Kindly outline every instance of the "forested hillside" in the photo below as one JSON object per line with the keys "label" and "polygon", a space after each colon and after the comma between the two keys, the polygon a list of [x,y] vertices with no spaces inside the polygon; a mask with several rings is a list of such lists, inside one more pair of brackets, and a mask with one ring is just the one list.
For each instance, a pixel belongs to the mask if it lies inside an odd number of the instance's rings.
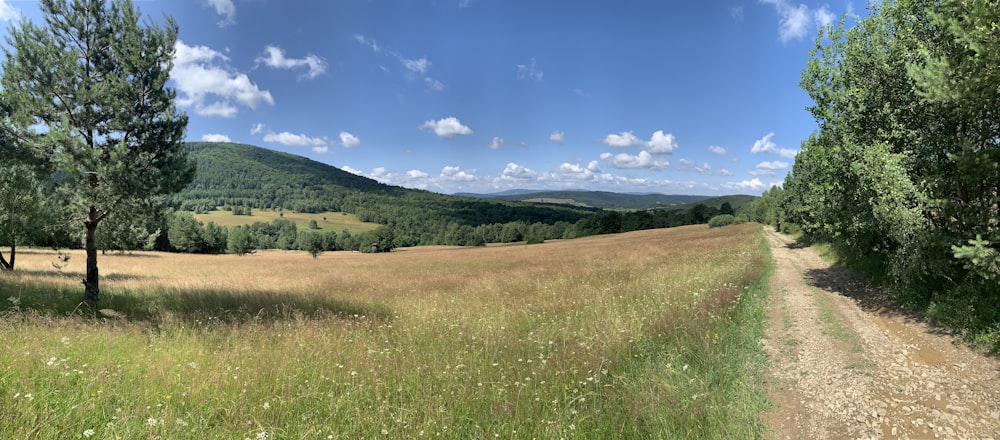
{"label": "forested hillside", "polygon": [[393,229],[398,244],[405,246],[465,241],[444,235],[471,235],[474,226],[518,222],[529,225],[536,223],[552,225],[558,222],[574,223],[594,211],[580,208],[494,201],[442,195],[426,191],[384,185],[373,180],[348,173],[334,167],[301,157],[243,144],[198,142],[189,144],[190,157],[197,162],[198,172],[193,183],[178,196],[182,209],[196,211],[242,207],[253,209],[284,209],[302,212],[340,211],[356,214],[361,221],[383,224]]}
{"label": "forested hillside", "polygon": [[816,103],[810,109],[818,124],[816,132],[805,142],[782,188],[774,188],[742,212],[745,217],[774,224],[786,230],[801,229],[810,239],[830,242],[848,262],[894,288],[902,302],[925,312],[927,316],[956,330],[978,344],[1000,351],[1000,86],[1000,4],[996,1],[964,0],[928,1],[877,2],[868,16],[849,29],[834,27],[821,35],[805,69],[801,86]]}

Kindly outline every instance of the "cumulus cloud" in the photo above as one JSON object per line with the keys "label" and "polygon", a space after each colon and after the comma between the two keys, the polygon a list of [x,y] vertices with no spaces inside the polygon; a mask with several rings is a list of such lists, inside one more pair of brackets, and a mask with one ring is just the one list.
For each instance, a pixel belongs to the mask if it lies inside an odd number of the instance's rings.
{"label": "cumulus cloud", "polygon": [[673,150],[677,148],[677,144],[672,134],[664,134],[662,130],[654,132],[651,139],[648,143],[648,151],[653,154],[668,154],[673,152]]}
{"label": "cumulus cloud", "polygon": [[714,145],[712,145],[706,148],[711,153],[717,155],[724,155],[728,153],[727,149],[723,147]]}
{"label": "cumulus cloud", "polygon": [[444,166],[439,176],[439,177],[446,181],[461,182],[472,182],[477,180],[476,174],[476,170],[462,170],[456,166]]}
{"label": "cumulus cloud", "polygon": [[196,113],[203,116],[219,116],[229,118],[234,117],[238,111],[237,104],[254,109],[261,103],[273,105],[274,101],[269,91],[258,88],[246,74],[231,72],[227,65],[228,57],[206,46],[189,46],[177,39],[175,46],[174,64],[170,74],[178,92],[177,103],[178,107],[193,107]]}
{"label": "cumulus cloud", "polygon": [[578,164],[568,163],[563,163],[554,173],[562,180],[566,179],[581,180],[589,180],[602,171],[597,160],[588,163],[585,167]]}
{"label": "cumulus cloud", "polygon": [[251,128],[250,133],[251,135],[255,135],[261,133],[264,129],[265,127],[263,123],[255,123]]}
{"label": "cumulus cloud", "polygon": [[751,152],[755,154],[764,152],[776,154],[785,158],[794,158],[798,152],[797,150],[787,149],[781,148],[771,140],[775,134],[774,132],[770,132],[760,139],[756,140],[751,148]]}
{"label": "cumulus cloud", "polygon": [[773,5],[777,13],[779,22],[779,36],[782,42],[787,43],[788,41],[801,39],[805,37],[817,27],[827,25],[833,22],[836,16],[825,5],[815,10],[810,9],[806,4],[795,5],[788,0],[758,0],[762,3]]}
{"label": "cumulus cloud", "polygon": [[549,136],[549,140],[560,144],[564,144],[565,142],[565,133],[562,131],[553,131]]}
{"label": "cumulus cloud", "polygon": [[666,135],[662,130],[658,130],[652,134],[651,140],[645,141],[635,136],[631,131],[627,131],[620,134],[608,134],[603,141],[606,145],[617,148],[626,148],[634,146],[643,146],[647,148],[647,152],[653,154],[668,154],[678,147],[674,135],[667,133]]}
{"label": "cumulus cloud", "polygon": [[313,79],[326,71],[326,63],[316,55],[308,54],[303,58],[287,58],[281,48],[276,46],[269,45],[264,48],[265,54],[259,57],[254,61],[259,64],[263,64],[273,68],[284,69],[291,69],[308,66],[308,71],[303,77]]}
{"label": "cumulus cloud", "polygon": [[504,148],[506,144],[503,138],[499,137],[493,137],[490,143],[489,148],[495,150]]}
{"label": "cumulus cloud", "polygon": [[263,141],[271,143],[276,143],[288,146],[303,147],[311,147],[312,151],[318,153],[324,153],[328,152],[327,138],[312,137],[302,134],[295,134],[288,132],[282,132],[280,133],[269,133],[264,136]]}
{"label": "cumulus cloud", "polygon": [[519,64],[516,66],[517,70],[517,79],[528,79],[536,81],[542,81],[545,73],[541,71],[536,68],[536,59],[532,57],[530,64]]}
{"label": "cumulus cloud", "polygon": [[216,13],[223,17],[217,24],[220,28],[235,24],[236,7],[232,0],[205,0],[203,4],[214,8]]}
{"label": "cumulus cloud", "polygon": [[608,134],[603,141],[606,145],[617,148],[625,148],[644,144],[643,142],[630,131],[627,131],[620,134]]}
{"label": "cumulus cloud", "polygon": [[683,169],[688,169],[694,166],[694,162],[690,160],[685,158],[682,158],[678,160],[680,168]]}
{"label": "cumulus cloud", "polygon": [[469,135],[474,132],[469,127],[464,125],[455,117],[448,117],[436,121],[430,120],[426,121],[420,126],[418,128],[423,129],[427,128],[432,129],[437,136],[447,139],[451,139],[460,135]]}
{"label": "cumulus cloud", "polygon": [[655,159],[648,151],[642,151],[637,155],[632,155],[625,153],[614,154],[610,153],[601,153],[600,158],[613,168],[626,169],[636,169],[640,168],[651,169],[662,169],[669,166],[669,162],[665,160]]}
{"label": "cumulus cloud", "polygon": [[343,146],[346,148],[352,148],[360,146],[361,142],[359,138],[352,134],[343,130],[339,135],[342,147]]}
{"label": "cumulus cloud", "polygon": [[538,173],[530,169],[514,163],[508,163],[501,174],[501,180],[516,180],[518,181],[533,180],[538,177]]}
{"label": "cumulus cloud", "polygon": [[204,134],[201,138],[202,141],[207,142],[232,142],[228,136],[221,134]]}

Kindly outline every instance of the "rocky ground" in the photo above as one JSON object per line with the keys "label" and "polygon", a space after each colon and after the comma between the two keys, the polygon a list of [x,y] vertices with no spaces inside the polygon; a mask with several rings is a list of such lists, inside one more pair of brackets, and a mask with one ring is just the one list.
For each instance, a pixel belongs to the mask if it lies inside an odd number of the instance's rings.
{"label": "rocky ground", "polygon": [[767,234],[776,264],[769,310],[771,322],[764,344],[771,358],[770,395],[776,407],[765,416],[775,439],[853,439],[886,438],[913,439],[936,438],[981,439],[1000,438],[1000,360],[972,352],[941,331],[894,307],[882,291],[866,284],[845,270],[824,261],[813,250],[799,245],[789,237],[769,230]]}

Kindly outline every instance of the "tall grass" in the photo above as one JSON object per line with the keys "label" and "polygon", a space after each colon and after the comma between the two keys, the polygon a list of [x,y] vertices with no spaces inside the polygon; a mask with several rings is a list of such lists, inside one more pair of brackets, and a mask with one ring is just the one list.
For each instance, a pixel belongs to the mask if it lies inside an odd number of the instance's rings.
{"label": "tall grass", "polygon": [[417,247],[387,254],[327,253],[314,260],[305,253],[271,251],[245,257],[150,254],[102,257],[105,312],[73,312],[80,295],[84,257],[73,253],[67,267],[53,268],[54,253],[35,251],[19,255],[19,273],[0,276],[3,315],[0,332],[0,438],[610,438],[711,438],[760,437],[763,429],[757,416],[766,404],[758,383],[764,356],[759,346],[768,257],[758,226],[745,225],[722,228],[686,227],[548,243],[484,248]]}

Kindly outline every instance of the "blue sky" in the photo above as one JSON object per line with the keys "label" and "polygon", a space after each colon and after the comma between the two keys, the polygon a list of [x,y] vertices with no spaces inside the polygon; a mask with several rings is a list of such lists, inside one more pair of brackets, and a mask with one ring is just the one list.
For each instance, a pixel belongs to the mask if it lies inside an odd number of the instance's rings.
{"label": "blue sky", "polygon": [[[568,1],[508,0],[334,0],[296,1],[262,0],[148,0],[135,3],[152,20],[171,14],[180,26],[171,84],[178,91],[177,106],[189,115],[188,139],[246,143],[300,155],[386,183],[444,193],[501,191],[509,189],[576,189],[677,194],[758,194],[784,179],[802,142],[817,126],[805,109],[812,102],[797,84],[819,27],[855,9],[843,0]],[[0,18],[14,24],[20,15],[39,21],[36,1],[0,0]]]}

